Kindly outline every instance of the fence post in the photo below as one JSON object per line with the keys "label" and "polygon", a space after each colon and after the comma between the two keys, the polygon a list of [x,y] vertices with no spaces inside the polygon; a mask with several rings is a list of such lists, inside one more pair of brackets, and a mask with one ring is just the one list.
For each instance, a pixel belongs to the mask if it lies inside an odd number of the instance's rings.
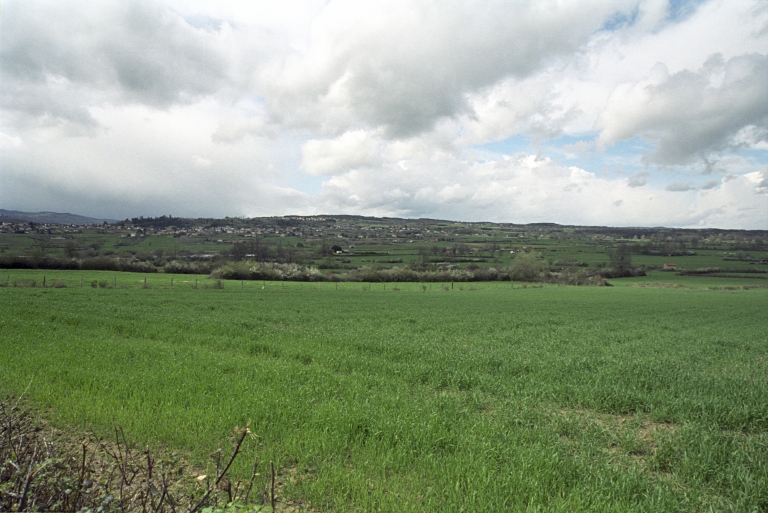
{"label": "fence post", "polygon": [[43,279],[43,288],[46,288],[46,278],[44,274]]}
{"label": "fence post", "polygon": [[80,280],[80,288],[82,288],[83,284],[83,280],[81,275]]}
{"label": "fence post", "polygon": [[173,277],[171,277],[170,283],[170,287],[172,290],[173,286]]}
{"label": "fence post", "polygon": [[116,288],[116,277],[114,277],[113,284],[113,288]]}

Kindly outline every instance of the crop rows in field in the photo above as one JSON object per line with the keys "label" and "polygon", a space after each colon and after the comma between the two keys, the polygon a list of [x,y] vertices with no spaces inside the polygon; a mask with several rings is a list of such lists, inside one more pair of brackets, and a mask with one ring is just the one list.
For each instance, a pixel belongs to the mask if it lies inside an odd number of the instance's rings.
{"label": "crop rows in field", "polygon": [[[138,441],[185,449],[203,466],[212,446],[248,419],[259,438],[249,449],[284,469],[286,495],[302,498],[323,511],[562,510],[687,511],[697,509],[744,511],[765,509],[768,504],[768,351],[765,318],[766,290],[728,291],[626,287],[592,289],[561,287],[514,289],[487,284],[446,293],[426,293],[415,284],[405,291],[364,290],[362,284],[336,284],[225,283],[223,290],[193,290],[190,283],[166,288],[167,276],[150,276],[146,290],[140,277],[132,276],[131,288],[0,288],[1,388],[7,394],[26,392],[37,404],[50,407],[57,422],[105,431],[117,422]],[[248,457],[236,472],[247,473]],[[123,281],[126,275],[103,275]]]}

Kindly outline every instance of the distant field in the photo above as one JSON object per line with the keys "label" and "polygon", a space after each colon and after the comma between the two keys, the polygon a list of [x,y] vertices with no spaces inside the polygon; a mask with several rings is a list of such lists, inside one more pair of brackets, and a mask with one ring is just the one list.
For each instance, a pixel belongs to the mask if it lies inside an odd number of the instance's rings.
{"label": "distant field", "polygon": [[[203,465],[214,446],[250,418],[259,443],[248,446],[265,461],[273,459],[283,473],[285,497],[302,497],[320,511],[768,511],[768,289],[711,291],[708,287],[762,284],[767,280],[682,277],[669,273],[613,281],[615,287],[525,287],[507,282],[437,284],[425,290],[416,284],[302,283],[225,282],[220,290],[212,280],[186,275],[148,275],[145,289],[143,275],[103,272],[8,271],[0,275],[10,286],[0,288],[0,393],[11,395],[26,394],[59,424],[93,428],[104,433],[117,423],[138,443],[160,444],[188,452]],[[66,288],[41,288],[43,275],[47,286],[61,282]],[[249,457],[235,471],[245,473]],[[674,281],[681,288],[663,288]]]}
{"label": "distant field", "polygon": [[[257,241],[271,251],[267,260],[285,261],[287,257],[277,258],[277,247],[292,254],[290,261],[337,270],[352,269],[362,266],[406,266],[410,264],[471,266],[504,268],[511,265],[517,252],[524,248],[530,248],[540,252],[545,262],[557,270],[568,262],[580,264],[579,269],[610,265],[609,253],[622,243],[632,247],[632,266],[660,267],[668,263],[676,263],[680,269],[716,267],[726,269],[759,269],[768,272],[768,251],[760,238],[748,239],[744,233],[733,235],[740,240],[718,240],[691,242],[692,235],[668,230],[679,242],[671,243],[671,249],[690,251],[692,255],[676,256],[642,253],[641,246],[651,240],[624,239],[617,236],[601,239],[580,238],[563,232],[563,227],[533,231],[523,238],[517,235],[519,229],[488,227],[490,231],[473,227],[483,233],[473,233],[465,227],[424,222],[434,229],[447,230],[440,236],[389,234],[385,231],[349,230],[328,225],[323,234],[315,233],[301,237],[284,232],[279,235],[272,230],[260,235],[208,233],[204,235],[177,236],[154,234],[138,237],[130,237],[136,228],[98,227],[84,228],[82,233],[23,234],[13,233],[0,233],[0,255],[16,255],[30,257],[38,250],[48,256],[64,258],[69,244],[70,254],[82,258],[102,256],[151,262],[160,269],[169,261],[203,257],[205,261],[228,256],[235,241],[247,245]],[[324,242],[329,247],[336,243],[344,251],[340,254],[321,254],[320,248]],[[653,242],[657,252],[665,246],[664,238],[657,233]],[[766,238],[766,232],[759,232],[760,237]]]}

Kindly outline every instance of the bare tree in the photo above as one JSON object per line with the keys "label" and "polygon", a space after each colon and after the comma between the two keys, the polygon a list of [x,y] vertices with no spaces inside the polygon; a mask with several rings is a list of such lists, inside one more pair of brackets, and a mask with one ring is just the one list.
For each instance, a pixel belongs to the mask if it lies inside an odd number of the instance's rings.
{"label": "bare tree", "polygon": [[64,245],[64,249],[65,255],[69,258],[73,258],[77,256],[78,247],[74,240],[71,239],[66,241]]}
{"label": "bare tree", "polygon": [[612,268],[622,273],[631,269],[632,267],[632,259],[630,249],[627,245],[621,243],[616,250],[609,251],[610,265]]}

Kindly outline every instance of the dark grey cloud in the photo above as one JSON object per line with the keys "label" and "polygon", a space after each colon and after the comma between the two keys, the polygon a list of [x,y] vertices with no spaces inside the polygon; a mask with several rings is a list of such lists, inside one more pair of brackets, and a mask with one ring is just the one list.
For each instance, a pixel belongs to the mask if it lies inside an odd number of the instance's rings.
{"label": "dark grey cloud", "polygon": [[0,104],[4,109],[41,121],[52,120],[90,127],[96,124],[88,112],[88,107],[105,103],[135,102],[160,107],[187,102],[216,91],[225,83],[228,71],[227,60],[217,48],[215,37],[211,32],[195,28],[157,2],[145,1],[118,2],[114,1],[91,2],[29,0],[14,0],[3,5],[2,30],[0,37],[0,70],[3,82]]}
{"label": "dark grey cloud", "polygon": [[699,189],[694,184],[678,182],[674,182],[666,186],[666,191],[677,192],[684,192]]}
{"label": "dark grey cloud", "polygon": [[757,185],[757,191],[763,194],[768,194],[768,167],[760,172],[759,179],[760,180]]}
{"label": "dark grey cloud", "polygon": [[[666,76],[657,83],[647,84],[638,83],[635,87],[614,96],[608,109],[602,116],[600,124],[603,130],[601,140],[605,143],[639,136],[659,143],[654,151],[644,156],[644,162],[649,165],[683,165],[703,161],[706,172],[713,172],[711,157],[727,150],[736,151],[768,140],[768,55],[752,53],[725,59],[719,54],[713,55],[698,72],[685,70]],[[658,65],[655,74],[666,74],[666,68]]]}
{"label": "dark grey cloud", "polygon": [[628,187],[641,187],[647,185],[647,180],[651,175],[650,171],[645,170],[634,174],[629,179],[627,183]]}
{"label": "dark grey cloud", "polygon": [[[649,159],[658,164],[682,164],[712,152],[744,145],[733,141],[733,137],[743,128],[752,125],[760,128],[764,135],[768,122],[768,55],[751,54],[733,58],[725,63],[719,55],[711,58],[700,73],[681,72],[670,77],[668,81],[653,89],[651,94],[670,106],[676,105],[674,113],[678,115],[677,124],[671,124],[664,128],[658,149]],[[709,82],[715,74],[722,74],[722,85],[714,88]]]}
{"label": "dark grey cloud", "polygon": [[[119,219],[141,215],[159,215],[168,214],[193,217],[219,217],[243,215],[270,215],[277,211],[301,212],[307,208],[308,198],[306,194],[272,184],[268,179],[251,180],[246,172],[215,163],[205,168],[196,168],[191,162],[179,170],[172,164],[157,169],[151,181],[130,170],[119,173],[93,173],[94,169],[109,169],[109,161],[90,162],[86,164],[67,162],[60,153],[37,155],[29,159],[4,158],[0,183],[0,206],[7,209],[25,211],[54,211],[80,213],[96,217]],[[252,206],[256,199],[257,207]]]}
{"label": "dark grey cloud", "polygon": [[274,119],[284,123],[321,127],[329,132],[340,133],[350,129],[382,127],[392,137],[411,136],[431,129],[438,119],[470,112],[466,95],[490,87],[506,77],[525,77],[537,71],[545,63],[573,53],[617,11],[629,10],[636,1],[609,2],[591,1],[554,6],[544,2],[525,1],[513,2],[492,1],[478,4],[455,1],[394,2],[360,7],[348,2],[334,2],[314,24],[313,36],[306,51],[287,57],[276,73],[266,74],[262,78]]}

